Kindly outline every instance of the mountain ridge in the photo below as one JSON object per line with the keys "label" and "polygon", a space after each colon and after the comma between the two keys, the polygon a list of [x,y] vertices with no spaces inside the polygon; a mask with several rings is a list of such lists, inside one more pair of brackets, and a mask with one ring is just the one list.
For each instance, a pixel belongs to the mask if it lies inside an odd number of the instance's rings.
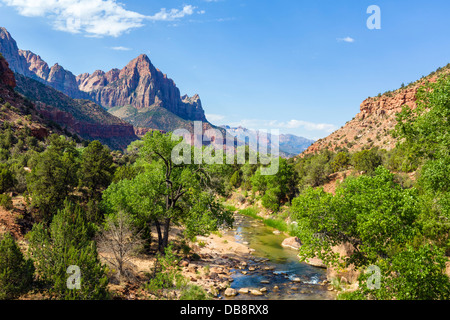
{"label": "mountain ridge", "polygon": [[396,117],[397,113],[401,112],[404,106],[413,109],[417,108],[416,99],[416,95],[419,89],[428,83],[436,82],[439,76],[450,74],[450,63],[446,67],[440,68],[426,76],[416,81],[412,82],[408,85],[392,91],[388,91],[375,97],[370,97],[364,100],[360,106],[360,112],[352,119],[339,129],[324,138],[317,141],[301,154],[300,156],[317,153],[323,150],[338,151],[344,149],[354,152],[369,148],[377,147],[382,149],[391,150],[395,147],[398,141],[391,134],[397,123]]}
{"label": "mountain ridge", "polygon": [[[147,121],[134,119],[124,119],[139,128],[156,130],[169,131],[167,127],[161,127],[160,123],[170,123],[172,114],[186,121],[200,121],[208,123],[200,98],[197,94],[192,97],[186,95],[182,96],[174,81],[169,78],[153,65],[147,55],[143,54],[132,60],[122,69],[114,68],[107,72],[98,70],[91,74],[85,73],[76,76],[57,63],[51,67],[38,55],[28,50],[19,49],[16,42],[6,28],[0,27],[0,50],[4,55],[13,71],[50,86],[74,99],[85,99],[93,101],[108,110],[115,107],[116,115],[122,114],[116,109],[133,107],[137,112],[153,108],[162,108],[170,112],[164,115],[165,121],[153,123],[151,119]],[[184,125],[184,129],[190,125]]]}

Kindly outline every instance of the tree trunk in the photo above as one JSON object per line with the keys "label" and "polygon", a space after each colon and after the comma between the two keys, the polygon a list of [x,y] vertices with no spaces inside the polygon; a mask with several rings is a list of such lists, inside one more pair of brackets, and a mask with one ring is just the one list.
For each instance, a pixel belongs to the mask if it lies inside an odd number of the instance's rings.
{"label": "tree trunk", "polygon": [[165,249],[168,245],[169,236],[170,228],[171,219],[170,218],[166,218],[165,220],[164,227],[164,231],[163,246],[163,250],[165,250]]}
{"label": "tree trunk", "polygon": [[157,230],[158,236],[158,251],[163,254],[164,254],[163,237],[162,235],[160,222],[157,220],[155,220],[155,225]]}

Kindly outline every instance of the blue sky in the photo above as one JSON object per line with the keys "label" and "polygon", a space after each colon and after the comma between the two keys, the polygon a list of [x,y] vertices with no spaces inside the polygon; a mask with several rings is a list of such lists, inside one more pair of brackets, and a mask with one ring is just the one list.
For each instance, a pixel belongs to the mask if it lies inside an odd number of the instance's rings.
{"label": "blue sky", "polygon": [[[114,0],[0,0],[0,25],[9,30],[21,49],[28,49],[38,54],[51,65],[58,63],[75,74],[123,67],[131,60],[143,52],[149,56],[154,65],[175,81],[182,94],[199,94],[210,121],[216,124],[242,125],[253,129],[278,129],[284,133],[291,133],[314,139],[324,137],[350,120],[359,112],[359,105],[366,98],[411,82],[450,62],[450,25],[448,21],[450,2],[446,0],[417,1],[383,0],[317,0],[313,1],[219,0],[118,1]],[[365,24],[370,15],[366,12],[369,5],[378,5],[381,10],[381,30],[369,30]]]}

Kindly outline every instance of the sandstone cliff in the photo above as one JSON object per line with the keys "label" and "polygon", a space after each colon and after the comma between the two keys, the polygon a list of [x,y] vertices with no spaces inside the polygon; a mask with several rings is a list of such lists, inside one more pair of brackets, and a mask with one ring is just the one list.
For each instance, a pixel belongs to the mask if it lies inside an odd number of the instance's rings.
{"label": "sandstone cliff", "polygon": [[[132,61],[122,69],[113,69],[107,72],[99,70],[91,74],[86,73],[76,76],[58,64],[51,67],[39,56],[30,51],[19,50],[16,42],[5,28],[0,28],[0,51],[5,57],[14,72],[48,85],[55,89],[64,93],[74,99],[88,99],[111,111],[112,113],[141,128],[169,131],[178,126],[180,121],[200,121],[207,122],[200,98],[197,94],[192,97],[185,96],[181,97],[180,92],[175,83],[153,65],[147,55],[141,55]],[[152,117],[154,109],[159,110],[164,109],[168,112],[158,112],[159,116],[155,122]],[[172,123],[174,116],[180,118]],[[145,115],[151,116],[146,120]],[[163,113],[164,119],[160,119]]]}
{"label": "sandstone cliff", "polygon": [[401,110],[404,105],[412,109],[416,108],[416,93],[419,88],[429,82],[435,82],[438,76],[444,73],[450,73],[450,66],[444,68],[440,68],[435,72],[403,88],[374,97],[371,97],[363,101],[360,106],[360,112],[353,119],[349,121],[342,127],[325,138],[319,140],[309,147],[302,155],[319,152],[325,149],[333,151],[339,150],[345,148],[351,151],[359,151],[367,148],[378,147],[382,149],[390,150],[395,147],[397,140],[391,134],[397,123],[396,116]]}
{"label": "sandstone cliff", "polygon": [[77,77],[77,81],[79,89],[88,94],[91,100],[96,102],[107,109],[122,106],[131,106],[138,110],[140,110],[151,107],[162,107],[185,120],[194,121],[206,121],[205,115],[198,95],[191,97],[185,96],[181,97],[180,92],[175,83],[159,70],[154,67],[149,58],[145,55],[140,55],[121,70],[113,69],[108,72],[98,70],[91,75],[87,74],[83,74]]}

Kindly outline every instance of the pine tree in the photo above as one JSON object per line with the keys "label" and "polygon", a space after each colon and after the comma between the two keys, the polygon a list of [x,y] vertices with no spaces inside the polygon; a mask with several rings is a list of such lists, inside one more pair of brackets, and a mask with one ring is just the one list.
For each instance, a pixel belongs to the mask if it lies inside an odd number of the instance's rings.
{"label": "pine tree", "polygon": [[13,299],[29,291],[32,285],[34,276],[34,267],[32,261],[28,259],[25,259],[19,247],[13,237],[9,234],[4,235],[0,243],[0,299],[5,300]]}

